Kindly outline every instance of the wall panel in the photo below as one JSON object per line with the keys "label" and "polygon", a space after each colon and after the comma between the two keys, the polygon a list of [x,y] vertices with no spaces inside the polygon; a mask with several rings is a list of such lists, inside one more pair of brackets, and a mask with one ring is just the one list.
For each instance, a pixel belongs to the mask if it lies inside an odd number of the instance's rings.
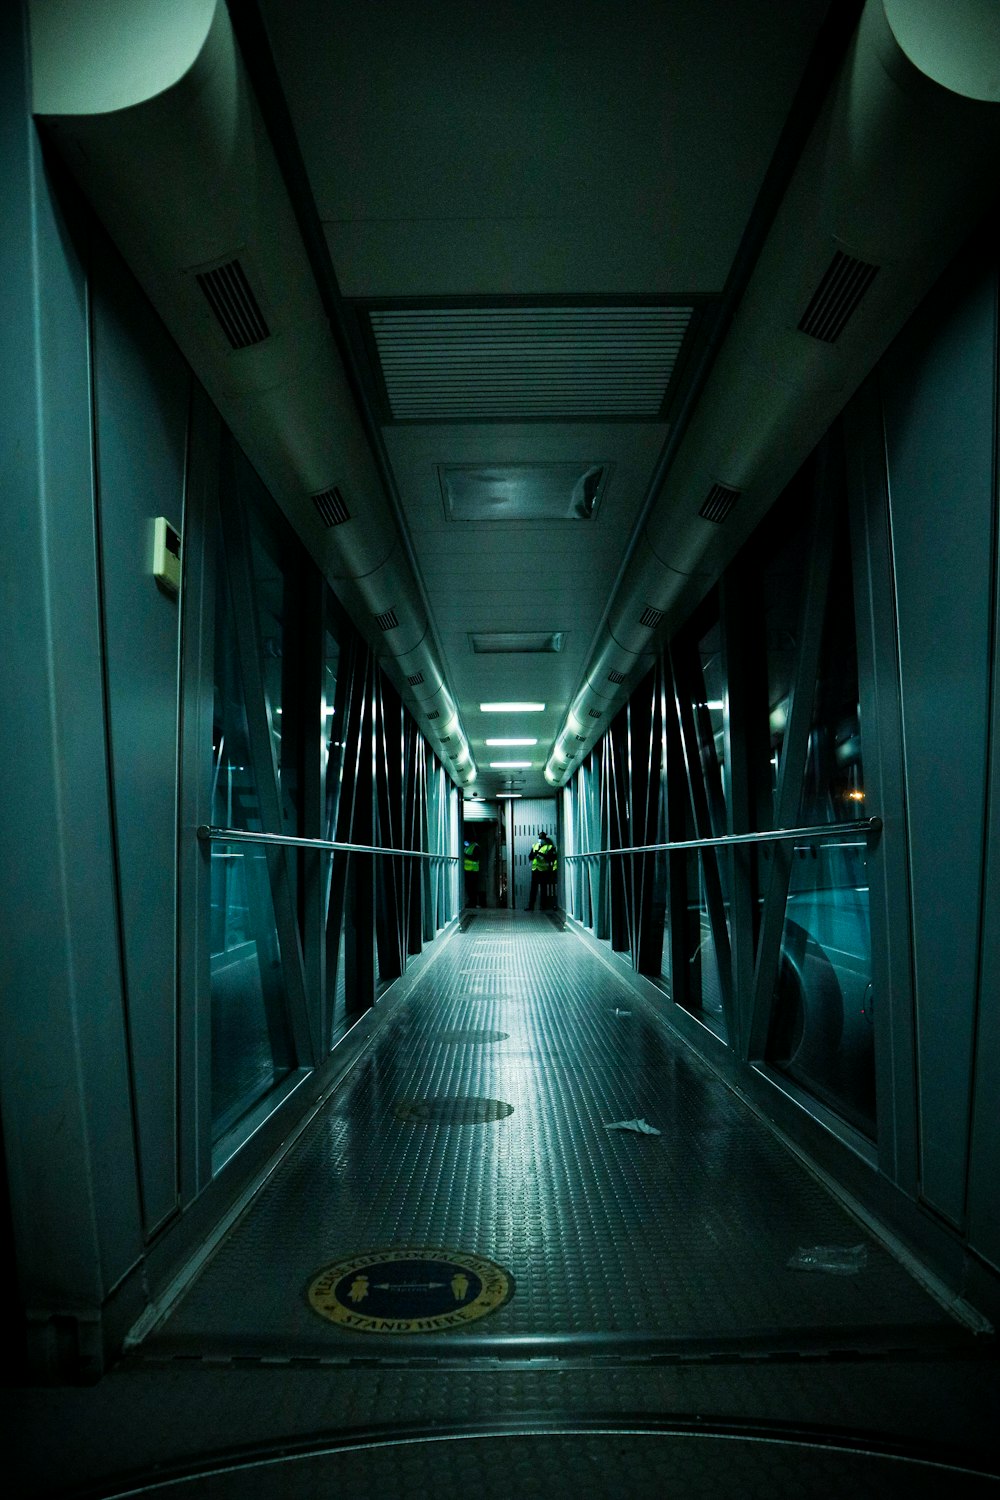
{"label": "wall panel", "polygon": [[177,1199],[176,1130],[177,1066],[175,891],[179,601],[155,584],[152,570],[153,518],[164,515],[177,529],[183,526],[187,429],[192,377],[157,318],[110,246],[97,236],[92,259],[93,369],[101,547],[104,641],[127,998],[145,1225],[150,1234],[174,1211]]}
{"label": "wall panel", "polygon": [[957,1226],[963,1221],[975,1019],[985,824],[985,785],[991,680],[994,550],[995,270],[962,261],[915,316],[883,363],[882,381],[900,671],[910,862],[920,1129],[921,1191],[928,1202]]}

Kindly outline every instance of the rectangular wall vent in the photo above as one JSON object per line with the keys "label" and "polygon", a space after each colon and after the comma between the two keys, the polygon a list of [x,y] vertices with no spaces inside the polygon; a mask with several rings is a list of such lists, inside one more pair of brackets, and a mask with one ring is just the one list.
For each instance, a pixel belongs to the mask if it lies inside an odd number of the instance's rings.
{"label": "rectangular wall vent", "polygon": [[426,718],[430,721],[440,718],[440,711],[435,710],[426,714]]}
{"label": "rectangular wall vent", "polygon": [[880,267],[851,257],[838,250],[812,297],[798,327],[800,331],[818,340],[833,344],[837,340],[875,278]]}
{"label": "rectangular wall vent", "polygon": [[720,524],[724,521],[742,494],[741,489],[730,486],[714,483],[698,513],[703,519]]}
{"label": "rectangular wall vent", "polygon": [[651,629],[656,628],[662,620],[663,616],[663,612],[651,606],[647,605],[640,616],[639,623]]}
{"label": "rectangular wall vent", "polygon": [[329,528],[342,524],[351,518],[342,493],[338,487],[334,486],[311,496],[312,501],[324,525]]}
{"label": "rectangular wall vent", "polygon": [[621,685],[625,680],[625,674],[617,670],[613,669],[607,673],[608,681],[615,685]]}
{"label": "rectangular wall vent", "polygon": [[398,619],[393,609],[390,609],[374,616],[376,623],[381,631],[385,632],[397,628],[399,623]]}
{"label": "rectangular wall vent", "polygon": [[589,711],[589,716],[594,719],[599,719],[603,717],[603,712],[592,708]]}
{"label": "rectangular wall vent", "polygon": [[409,686],[414,687],[423,684],[425,680],[423,672],[416,672],[407,676],[406,681]]}
{"label": "rectangular wall vent", "polygon": [[196,280],[233,350],[246,348],[262,342],[270,336],[270,331],[240,261],[234,259],[209,271],[196,274]]}
{"label": "rectangular wall vent", "polygon": [[440,742],[443,744],[449,744],[451,741],[451,735],[447,736],[441,736]]}

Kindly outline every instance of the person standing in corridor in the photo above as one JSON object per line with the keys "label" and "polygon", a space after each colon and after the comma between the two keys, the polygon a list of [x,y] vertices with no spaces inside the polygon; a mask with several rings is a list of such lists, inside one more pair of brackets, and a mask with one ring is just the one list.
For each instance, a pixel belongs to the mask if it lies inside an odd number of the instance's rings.
{"label": "person standing in corridor", "polygon": [[469,907],[477,907],[479,899],[479,879],[480,859],[478,842],[466,837],[464,841],[463,859],[464,871],[465,905]]}
{"label": "person standing in corridor", "polygon": [[555,882],[558,860],[556,847],[544,829],[540,830],[538,838],[532,846],[530,853],[531,872],[531,885],[527,910],[534,911],[536,896],[540,896],[540,910],[552,909],[555,903],[554,896]]}

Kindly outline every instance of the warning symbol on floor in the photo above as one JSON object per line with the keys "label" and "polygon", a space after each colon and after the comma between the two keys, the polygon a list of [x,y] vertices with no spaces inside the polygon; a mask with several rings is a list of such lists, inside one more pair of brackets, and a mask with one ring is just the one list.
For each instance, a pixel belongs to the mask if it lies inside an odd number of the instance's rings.
{"label": "warning symbol on floor", "polygon": [[335,1262],[322,1270],[310,1282],[307,1295],[311,1308],[322,1317],[353,1333],[404,1334],[456,1330],[493,1312],[509,1300],[514,1290],[513,1278],[498,1265],[482,1257],[445,1249],[410,1248],[370,1252]]}

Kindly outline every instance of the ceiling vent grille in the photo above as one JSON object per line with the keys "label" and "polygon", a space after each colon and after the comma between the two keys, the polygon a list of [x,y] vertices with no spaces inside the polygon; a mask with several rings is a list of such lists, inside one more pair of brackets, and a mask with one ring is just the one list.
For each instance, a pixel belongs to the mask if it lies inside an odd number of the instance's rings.
{"label": "ceiling vent grille", "polygon": [[426,718],[430,721],[437,720],[440,716],[440,710],[435,710],[426,714]]}
{"label": "ceiling vent grille", "polygon": [[451,735],[441,736],[440,742],[443,744],[447,744],[451,743]]}
{"label": "ceiling vent grille", "polygon": [[698,514],[705,520],[721,524],[726,518],[742,494],[742,490],[715,482],[711,488]]}
{"label": "ceiling vent grille", "polygon": [[369,315],[391,413],[395,419],[482,419],[605,416],[658,416],[693,314],[690,306],[533,306],[369,309]]}
{"label": "ceiling vent grille", "polygon": [[878,271],[878,266],[851,257],[838,250],[817,288],[798,326],[800,331],[818,340],[832,344],[836,341],[872,283]]}
{"label": "ceiling vent grille", "polygon": [[625,674],[617,670],[613,669],[607,673],[607,680],[615,685],[619,685],[625,682]]}
{"label": "ceiling vent grille", "polygon": [[589,716],[594,719],[599,719],[603,717],[603,712],[592,708],[589,711]]}
{"label": "ceiling vent grille", "polygon": [[423,672],[416,672],[407,676],[406,681],[409,686],[415,687],[423,684],[425,680]]}
{"label": "ceiling vent grille", "polygon": [[209,271],[196,274],[196,280],[232,348],[238,350],[263,342],[270,336],[270,331],[240,261],[234,259]]}
{"label": "ceiling vent grille", "polygon": [[576,735],[577,741],[582,743],[585,742],[586,737],[583,735]]}
{"label": "ceiling vent grille", "polygon": [[329,528],[342,524],[350,519],[351,517],[342,493],[338,487],[335,486],[312,495],[311,499],[324,525]]}
{"label": "ceiling vent grille", "polygon": [[651,606],[647,605],[640,616],[639,623],[647,628],[654,629],[659,625],[663,618],[663,612]]}
{"label": "ceiling vent grille", "polygon": [[393,609],[390,609],[374,616],[375,621],[381,631],[387,632],[398,627],[399,623],[398,619]]}

